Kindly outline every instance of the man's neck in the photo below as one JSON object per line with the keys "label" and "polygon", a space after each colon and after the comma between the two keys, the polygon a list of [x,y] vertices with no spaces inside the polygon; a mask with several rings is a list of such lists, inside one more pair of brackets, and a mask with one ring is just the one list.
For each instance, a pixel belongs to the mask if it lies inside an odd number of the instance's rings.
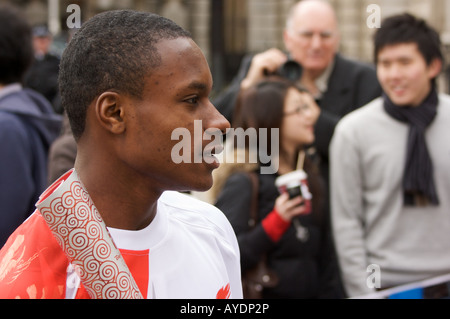
{"label": "man's neck", "polygon": [[301,82],[310,92],[315,98],[319,98],[323,93],[327,91],[328,87],[328,82],[335,65],[335,60],[333,59],[328,65],[325,69],[319,70],[304,70],[304,74],[303,74]]}
{"label": "man's neck", "polygon": [[[145,183],[142,178],[130,176],[130,174],[117,172],[112,165],[106,164],[99,168],[87,163],[78,154],[76,159],[75,168],[82,182],[103,219],[106,225],[113,228],[128,230],[139,230],[148,226],[156,215],[157,202],[162,192],[152,192],[152,186]],[[92,158],[90,162],[96,162]]]}

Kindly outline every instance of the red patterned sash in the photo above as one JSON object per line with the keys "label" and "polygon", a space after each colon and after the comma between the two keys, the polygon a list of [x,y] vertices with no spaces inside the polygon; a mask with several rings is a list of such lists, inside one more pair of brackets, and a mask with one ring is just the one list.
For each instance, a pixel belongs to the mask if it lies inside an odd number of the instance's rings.
{"label": "red patterned sash", "polygon": [[71,263],[75,268],[89,296],[94,299],[141,299],[142,296],[120,252],[114,243],[100,215],[78,177],[76,170],[71,170],[55,183],[42,195],[37,207]]}

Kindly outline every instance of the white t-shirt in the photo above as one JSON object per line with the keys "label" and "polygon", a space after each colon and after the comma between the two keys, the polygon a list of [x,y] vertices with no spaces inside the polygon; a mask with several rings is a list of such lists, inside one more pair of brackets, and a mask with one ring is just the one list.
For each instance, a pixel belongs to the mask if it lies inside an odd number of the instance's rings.
{"label": "white t-shirt", "polygon": [[139,231],[128,231],[109,228],[110,233],[115,243],[122,253],[133,252],[141,255],[148,263],[148,298],[203,298],[216,298],[218,293],[223,297],[236,298],[242,298],[240,270],[239,249],[234,231],[223,213],[213,206],[186,195],[176,192],[165,192],[158,201],[157,214],[148,227]]}

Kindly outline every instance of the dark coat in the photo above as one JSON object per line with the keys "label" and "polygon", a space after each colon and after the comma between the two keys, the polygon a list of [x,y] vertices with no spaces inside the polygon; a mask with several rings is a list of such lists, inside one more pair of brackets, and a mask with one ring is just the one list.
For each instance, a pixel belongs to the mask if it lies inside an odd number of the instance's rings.
{"label": "dark coat", "polygon": [[54,141],[50,148],[48,157],[48,183],[49,185],[53,183],[65,173],[74,167],[77,151],[77,145],[72,133],[67,115],[64,112],[63,126],[61,135]]}
{"label": "dark coat", "polygon": [[260,222],[273,210],[275,201],[279,194],[275,184],[276,174],[270,175],[259,175],[258,203],[259,221],[255,228],[250,228],[249,223],[252,192],[252,184],[247,175],[242,173],[234,173],[227,180],[219,194],[215,205],[224,212],[231,224],[237,236],[241,254],[241,264],[243,272],[256,265],[264,253],[267,253],[268,264],[277,274],[280,281],[276,288],[266,289],[263,293],[264,298],[300,298],[304,299],[325,298],[340,298],[344,297],[340,284],[337,262],[326,216],[321,215],[319,211],[313,209],[313,213],[298,217],[302,226],[306,227],[309,232],[309,238],[305,243],[296,238],[296,229],[292,223],[279,242],[273,242],[265,231]]}
{"label": "dark coat", "polygon": [[61,116],[55,114],[49,102],[40,94],[28,89],[19,89],[0,98],[0,144],[2,149],[0,157],[0,248],[9,236],[35,209],[35,205],[41,194],[47,187],[47,165],[48,151],[51,144],[60,134],[61,126]]}

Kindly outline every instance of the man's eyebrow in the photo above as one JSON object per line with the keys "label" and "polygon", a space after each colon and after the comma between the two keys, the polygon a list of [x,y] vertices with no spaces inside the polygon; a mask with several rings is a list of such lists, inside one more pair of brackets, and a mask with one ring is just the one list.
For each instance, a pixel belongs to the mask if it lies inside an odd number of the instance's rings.
{"label": "man's eyebrow", "polygon": [[400,56],[393,58],[389,56],[381,57],[377,60],[380,62],[384,62],[401,61],[406,61],[411,60],[411,57],[404,55],[402,56]]}
{"label": "man's eyebrow", "polygon": [[209,85],[206,85],[208,84],[202,82],[194,81],[195,82],[191,82],[188,86],[189,89],[194,89],[202,91],[205,91],[209,89]]}
{"label": "man's eyebrow", "polygon": [[188,86],[188,88],[193,89],[205,90],[207,88],[206,84],[205,84],[201,82],[191,82]]}

